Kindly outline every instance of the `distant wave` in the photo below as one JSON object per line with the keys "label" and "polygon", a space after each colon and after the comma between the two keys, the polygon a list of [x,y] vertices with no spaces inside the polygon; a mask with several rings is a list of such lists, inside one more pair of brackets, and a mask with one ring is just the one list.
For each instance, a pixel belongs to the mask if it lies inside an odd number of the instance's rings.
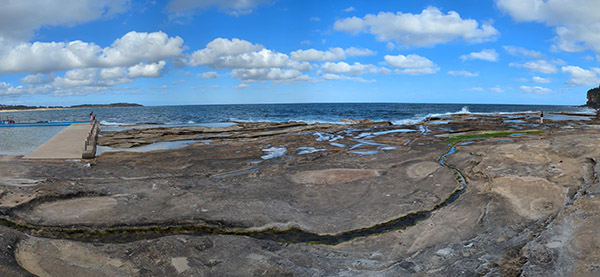
{"label": "distant wave", "polygon": [[[569,106],[514,105],[456,104],[396,104],[392,103],[338,104],[293,104],[277,105],[273,104],[255,105],[190,106],[141,107],[134,110],[123,108],[117,109],[107,108],[98,111],[98,117],[102,125],[118,128],[124,125],[139,125],[193,126],[209,123],[222,123],[240,122],[244,123],[259,122],[270,122],[281,123],[295,121],[310,124],[350,124],[352,120],[389,121],[396,125],[413,125],[435,117],[446,117],[458,114],[477,115],[507,115],[525,113],[538,113],[542,110],[547,113],[560,112],[594,114],[596,110]],[[81,112],[67,111],[52,111],[44,115],[50,120],[60,121],[69,120],[78,120],[82,117]],[[35,120],[29,113],[17,113],[22,121]]]}
{"label": "distant wave", "polygon": [[416,116],[411,118],[391,121],[395,125],[412,125],[420,123],[425,121],[430,118],[442,118],[462,114],[479,115],[483,116],[488,115],[506,115],[534,113],[539,113],[539,111],[534,111],[530,110],[524,111],[499,112],[471,112],[467,106],[463,106],[460,110],[456,112],[436,113],[431,113],[426,115],[420,116]]}
{"label": "distant wave", "polygon": [[110,122],[102,120],[100,122],[101,125],[111,126],[115,126],[128,125],[130,124],[124,123]]}
{"label": "distant wave", "polygon": [[397,125],[412,125],[420,123],[430,118],[442,117],[446,117],[459,114],[472,114],[469,110],[467,106],[463,106],[458,112],[435,113],[432,113],[421,116],[415,116],[411,118],[392,121],[392,124]]}

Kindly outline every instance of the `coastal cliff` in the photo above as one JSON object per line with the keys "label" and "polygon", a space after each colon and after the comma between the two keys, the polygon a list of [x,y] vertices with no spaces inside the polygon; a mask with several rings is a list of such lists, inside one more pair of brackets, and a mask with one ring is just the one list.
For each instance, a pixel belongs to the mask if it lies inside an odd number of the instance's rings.
{"label": "coastal cliff", "polygon": [[589,90],[588,89],[587,96],[587,102],[585,106],[592,108],[600,108],[600,87],[596,87]]}

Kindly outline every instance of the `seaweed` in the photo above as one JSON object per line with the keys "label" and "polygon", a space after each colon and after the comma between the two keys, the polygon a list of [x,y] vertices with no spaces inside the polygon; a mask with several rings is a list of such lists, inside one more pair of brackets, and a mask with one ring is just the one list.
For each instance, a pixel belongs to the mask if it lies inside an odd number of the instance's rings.
{"label": "seaweed", "polygon": [[481,139],[489,138],[494,137],[502,137],[509,136],[517,134],[539,134],[544,132],[538,129],[533,129],[531,130],[517,130],[495,131],[483,131],[471,133],[464,133],[450,134],[447,136],[448,138],[445,142],[445,144],[450,145],[455,145],[466,140]]}

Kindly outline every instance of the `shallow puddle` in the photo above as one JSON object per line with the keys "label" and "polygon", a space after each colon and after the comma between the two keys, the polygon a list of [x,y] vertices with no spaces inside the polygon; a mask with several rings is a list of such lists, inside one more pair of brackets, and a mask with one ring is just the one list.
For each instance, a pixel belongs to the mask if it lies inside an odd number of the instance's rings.
{"label": "shallow puddle", "polygon": [[372,150],[368,151],[352,151],[352,153],[362,155],[371,155],[376,154],[380,151],[375,150]]}
{"label": "shallow puddle", "polygon": [[297,150],[297,155],[302,155],[317,152],[326,151],[326,149],[319,149],[312,147],[298,147]]}
{"label": "shallow puddle", "polygon": [[266,153],[262,156],[260,157],[264,160],[266,160],[283,156],[287,151],[288,150],[284,147],[271,147],[269,148],[261,150]]}
{"label": "shallow puddle", "polygon": [[549,114],[545,115],[544,119],[546,119],[554,121],[587,121],[591,120],[591,117],[586,115],[584,116],[565,115],[561,114]]}
{"label": "shallow puddle", "polygon": [[104,146],[97,146],[96,156],[101,155],[108,152],[148,152],[162,150],[167,150],[183,148],[188,146],[191,144],[196,143],[199,141],[191,140],[182,140],[184,141],[160,142],[129,148],[115,148]]}
{"label": "shallow puddle", "polygon": [[518,124],[522,123],[526,123],[526,121],[522,120],[504,120],[504,123],[520,123]]}
{"label": "shallow puddle", "polygon": [[336,147],[345,148],[346,146],[346,145],[338,143],[333,142],[329,144]]}

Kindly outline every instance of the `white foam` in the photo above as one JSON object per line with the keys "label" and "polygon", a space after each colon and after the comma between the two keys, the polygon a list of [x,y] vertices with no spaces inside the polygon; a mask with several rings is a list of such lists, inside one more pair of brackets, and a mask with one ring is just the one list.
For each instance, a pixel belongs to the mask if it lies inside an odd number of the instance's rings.
{"label": "white foam", "polygon": [[318,136],[316,139],[316,141],[326,141],[333,142],[337,140],[345,138],[343,136],[328,134],[326,134],[318,132],[314,132],[313,135]]}
{"label": "white foam", "polygon": [[414,125],[424,121],[428,116],[422,116],[424,117],[412,118],[408,119],[396,120],[392,121],[392,124],[395,125]]}
{"label": "white foam", "polygon": [[287,151],[288,150],[284,147],[271,147],[269,148],[261,150],[267,154],[260,157],[264,160],[266,160],[283,156]]}
{"label": "white foam", "polygon": [[313,147],[299,147],[297,148],[298,152],[297,155],[301,155],[306,154],[317,152],[326,151],[326,149],[317,149]]}
{"label": "white foam", "polygon": [[422,116],[416,116],[412,118],[392,121],[392,124],[397,125],[414,125],[423,122],[429,118],[440,118],[448,117],[461,114],[480,115],[484,116],[487,115],[508,115],[512,114],[533,113],[538,113],[538,111],[526,111],[504,112],[488,112],[476,113],[469,111],[468,106],[463,106],[460,110],[456,112],[436,113],[432,113]]}
{"label": "white foam", "polygon": [[124,123],[110,122],[102,120],[100,122],[101,125],[112,126],[130,125],[134,125],[133,124],[129,123]]}
{"label": "white foam", "polygon": [[415,132],[415,130],[409,129],[396,129],[392,130],[389,130],[385,131],[375,132],[372,134],[377,136],[379,135],[383,135],[393,133],[404,133]]}

